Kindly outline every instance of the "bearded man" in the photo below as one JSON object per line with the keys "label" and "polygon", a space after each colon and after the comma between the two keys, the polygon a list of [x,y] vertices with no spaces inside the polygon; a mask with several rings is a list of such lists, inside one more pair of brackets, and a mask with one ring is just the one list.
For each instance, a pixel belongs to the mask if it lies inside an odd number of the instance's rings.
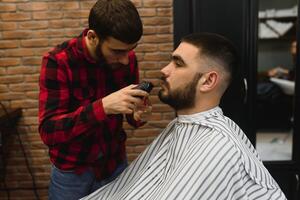
{"label": "bearded man", "polygon": [[140,112],[134,112],[134,106],[142,103],[141,97],[147,97],[148,93],[134,88],[139,81],[139,73],[136,56],[133,50],[136,46],[143,33],[143,26],[137,10],[133,3],[129,0],[98,0],[90,11],[87,28],[77,37],[71,39],[59,45],[44,55],[40,75],[39,116],[39,130],[42,141],[47,145],[52,166],[49,190],[49,200],[56,200],[78,199],[87,195],[111,181],[127,167],[127,160],[125,148],[126,134],[123,128],[123,116],[126,116],[128,123],[136,127],[143,124],[140,119]]}
{"label": "bearded man", "polygon": [[237,57],[235,48],[229,40],[219,35],[207,33],[194,33],[183,38],[179,46],[173,53],[171,62],[161,70],[163,77],[162,88],[159,93],[160,99],[174,108],[178,115],[152,143],[116,180],[85,198],[91,200],[99,199],[114,200],[161,200],[193,200],[197,199],[206,200],[210,199],[214,200],[221,199],[227,200],[246,199],[264,200],[269,199],[286,199],[282,191],[262,163],[256,151],[242,130],[230,119],[223,114],[219,106],[220,100],[231,80],[233,74],[237,67]]}

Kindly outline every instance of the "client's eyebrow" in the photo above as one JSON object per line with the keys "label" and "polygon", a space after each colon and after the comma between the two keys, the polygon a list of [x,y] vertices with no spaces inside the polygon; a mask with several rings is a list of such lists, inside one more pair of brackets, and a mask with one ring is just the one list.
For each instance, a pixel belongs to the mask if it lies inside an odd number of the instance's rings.
{"label": "client's eyebrow", "polygon": [[171,60],[176,63],[182,65],[186,65],[186,64],[180,55],[173,54],[172,56],[171,54]]}

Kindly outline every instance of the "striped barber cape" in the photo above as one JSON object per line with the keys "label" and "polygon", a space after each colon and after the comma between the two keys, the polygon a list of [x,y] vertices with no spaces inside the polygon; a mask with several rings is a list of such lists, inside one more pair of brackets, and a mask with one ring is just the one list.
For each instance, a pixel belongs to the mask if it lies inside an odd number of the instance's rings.
{"label": "striped barber cape", "polygon": [[257,200],[282,200],[286,198],[282,191],[262,163],[257,152],[241,129],[231,120],[223,115],[221,108],[217,107],[207,111],[191,115],[180,115],[171,122],[165,129],[148,147],[117,179],[84,198],[84,200],[171,200],[175,199],[182,200],[192,200],[196,199],[207,200],[238,200],[254,199]]}

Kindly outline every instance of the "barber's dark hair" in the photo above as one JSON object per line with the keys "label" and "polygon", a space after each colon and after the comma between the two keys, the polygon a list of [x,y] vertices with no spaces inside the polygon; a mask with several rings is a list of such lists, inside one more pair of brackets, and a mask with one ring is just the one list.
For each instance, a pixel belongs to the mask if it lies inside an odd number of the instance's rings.
{"label": "barber's dark hair", "polygon": [[89,29],[93,29],[101,39],[105,39],[109,36],[128,44],[132,44],[137,42],[141,37],[143,33],[143,26],[138,12],[136,8],[133,3],[129,0],[98,0],[92,8],[90,12],[88,21],[89,23]]}
{"label": "barber's dark hair", "polygon": [[212,33],[193,33],[184,37],[183,37],[181,41],[184,42],[191,44],[198,48],[201,54],[202,55],[219,63],[229,75],[229,81],[237,74],[235,74],[237,69],[238,63],[238,57],[236,48],[231,41],[224,37],[220,35]]}

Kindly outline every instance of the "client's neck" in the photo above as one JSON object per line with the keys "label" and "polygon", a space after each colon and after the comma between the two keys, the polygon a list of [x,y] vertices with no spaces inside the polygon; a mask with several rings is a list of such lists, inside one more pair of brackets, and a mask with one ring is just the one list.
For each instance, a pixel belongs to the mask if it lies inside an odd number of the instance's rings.
{"label": "client's neck", "polygon": [[207,100],[201,99],[203,100],[196,101],[195,105],[193,107],[179,110],[177,110],[177,114],[180,115],[189,115],[206,111],[218,106],[220,102],[219,99],[213,99]]}

